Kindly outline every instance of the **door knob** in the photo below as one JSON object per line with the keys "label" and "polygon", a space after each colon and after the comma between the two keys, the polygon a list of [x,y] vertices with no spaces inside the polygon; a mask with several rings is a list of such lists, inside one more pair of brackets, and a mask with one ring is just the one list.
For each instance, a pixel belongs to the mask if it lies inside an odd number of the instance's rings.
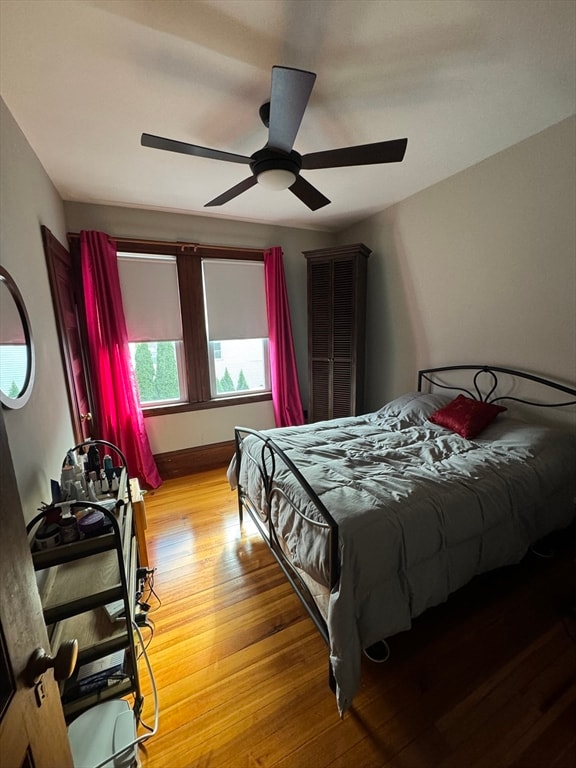
{"label": "door knob", "polygon": [[50,668],[54,668],[54,676],[57,681],[65,680],[71,676],[76,665],[78,654],[78,641],[75,639],[63,641],[54,657],[50,656],[43,648],[37,648],[29,658],[25,671],[25,677],[27,685],[34,687],[44,673]]}

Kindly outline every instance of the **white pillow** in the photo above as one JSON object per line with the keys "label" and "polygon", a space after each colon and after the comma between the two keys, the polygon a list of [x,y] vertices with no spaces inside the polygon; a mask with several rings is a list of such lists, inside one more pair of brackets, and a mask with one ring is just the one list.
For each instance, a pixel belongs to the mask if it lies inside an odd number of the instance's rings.
{"label": "white pillow", "polygon": [[421,424],[425,422],[434,411],[445,405],[453,399],[450,395],[433,393],[410,392],[400,396],[384,406],[377,413],[378,416],[384,418],[397,418],[401,420],[415,424]]}

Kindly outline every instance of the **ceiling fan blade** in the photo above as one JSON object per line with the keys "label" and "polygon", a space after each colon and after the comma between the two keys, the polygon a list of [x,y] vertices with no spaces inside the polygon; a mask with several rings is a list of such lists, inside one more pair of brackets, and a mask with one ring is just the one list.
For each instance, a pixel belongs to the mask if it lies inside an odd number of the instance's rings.
{"label": "ceiling fan blade", "polygon": [[169,139],[145,133],[141,135],[141,144],[143,146],[185,154],[211,159],[246,164],[250,163],[251,158],[246,156],[235,154]]}
{"label": "ceiling fan blade", "polygon": [[255,176],[250,176],[220,195],[204,205],[204,207],[220,206],[228,202],[236,197],[256,184],[257,180]]}
{"label": "ceiling fan blade", "polygon": [[301,176],[298,176],[295,182],[289,189],[295,195],[306,205],[313,211],[314,211],[332,202],[327,198]]}
{"label": "ceiling fan blade", "polygon": [[275,66],[272,69],[272,75],[269,122],[269,133],[268,146],[289,153],[291,152],[317,75],[311,72],[290,68]]}
{"label": "ceiling fan blade", "polygon": [[407,145],[407,138],[399,139],[370,144],[355,146],[312,153],[302,156],[302,169],[324,169],[328,168],[372,164],[399,162],[403,160]]}

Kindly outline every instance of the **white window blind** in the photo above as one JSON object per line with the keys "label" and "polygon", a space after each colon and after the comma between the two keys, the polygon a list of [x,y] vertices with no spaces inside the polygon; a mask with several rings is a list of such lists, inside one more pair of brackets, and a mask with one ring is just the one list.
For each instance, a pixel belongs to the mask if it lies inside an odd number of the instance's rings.
{"label": "white window blind", "polygon": [[131,342],[180,340],[182,336],[182,326],[178,285],[176,258],[172,256],[161,256],[140,254],[118,253],[118,266],[128,337]]}
{"label": "white window blind", "polygon": [[268,333],[263,262],[220,259],[205,259],[203,263],[204,290],[209,341],[268,338]]}

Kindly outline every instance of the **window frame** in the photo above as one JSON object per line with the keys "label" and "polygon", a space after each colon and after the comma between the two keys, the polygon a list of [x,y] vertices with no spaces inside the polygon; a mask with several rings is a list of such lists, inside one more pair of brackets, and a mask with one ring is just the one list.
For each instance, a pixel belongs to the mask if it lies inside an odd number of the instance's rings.
{"label": "window frame", "polygon": [[[172,255],[176,257],[182,324],[182,339],[184,349],[187,401],[163,404],[140,405],[145,418],[163,415],[234,406],[243,404],[268,401],[272,399],[271,391],[229,396],[212,400],[210,381],[208,340],[206,331],[202,267],[202,259],[234,259],[246,261],[264,261],[264,249],[217,246],[178,241],[145,240],[130,238],[121,238],[111,235],[118,253],[128,252],[157,255]],[[70,244],[76,239],[79,245],[79,234],[71,232],[68,236]]]}

